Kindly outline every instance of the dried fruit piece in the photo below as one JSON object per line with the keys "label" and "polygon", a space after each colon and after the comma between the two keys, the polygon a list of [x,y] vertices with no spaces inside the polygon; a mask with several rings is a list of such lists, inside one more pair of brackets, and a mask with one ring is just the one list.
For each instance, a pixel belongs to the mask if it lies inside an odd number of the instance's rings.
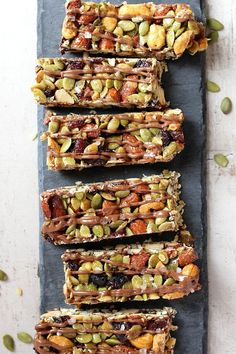
{"label": "dried fruit piece", "polygon": [[232,102],[230,98],[228,97],[226,97],[222,100],[221,105],[221,111],[225,114],[229,114],[232,110]]}
{"label": "dried fruit piece", "polygon": [[224,25],[219,21],[213,18],[208,18],[207,21],[207,26],[211,29],[215,31],[220,31],[224,29]]}
{"label": "dried fruit piece", "polygon": [[3,344],[5,347],[7,349],[12,352],[14,352],[15,348],[15,345],[14,340],[12,336],[8,334],[7,334],[3,336]]}
{"label": "dried fruit piece", "polygon": [[31,344],[33,341],[33,339],[31,335],[25,332],[18,332],[17,334],[17,338],[22,342],[26,344]]}
{"label": "dried fruit piece", "polygon": [[130,224],[130,228],[134,234],[142,234],[146,233],[147,227],[146,223],[143,220],[139,219],[134,221]]}
{"label": "dried fruit piece", "polygon": [[219,92],[220,90],[220,89],[219,85],[212,81],[208,80],[207,79],[206,86],[207,90],[210,92]]}
{"label": "dried fruit piece", "polygon": [[131,263],[130,264],[132,268],[137,269],[143,269],[145,266],[149,258],[149,254],[143,251],[139,254],[135,255],[132,255],[131,259]]}
{"label": "dried fruit piece", "polygon": [[69,339],[63,336],[62,336],[53,335],[48,338],[49,341],[58,345],[63,348],[72,348],[74,346],[73,342]]}
{"label": "dried fruit piece", "polygon": [[16,288],[16,293],[18,296],[22,296],[23,294],[23,290],[20,288]]}
{"label": "dried fruit piece", "polygon": [[229,161],[228,159],[225,155],[221,154],[215,154],[214,157],[214,161],[217,162],[215,163],[221,167],[227,167],[228,163],[229,165]]}
{"label": "dried fruit piece", "polygon": [[8,278],[7,274],[2,270],[0,270],[0,281],[6,281]]}
{"label": "dried fruit piece", "polygon": [[153,342],[153,335],[149,333],[145,333],[145,334],[139,337],[130,340],[131,344],[135,346],[136,348],[141,349],[145,349],[150,350],[152,348]]}

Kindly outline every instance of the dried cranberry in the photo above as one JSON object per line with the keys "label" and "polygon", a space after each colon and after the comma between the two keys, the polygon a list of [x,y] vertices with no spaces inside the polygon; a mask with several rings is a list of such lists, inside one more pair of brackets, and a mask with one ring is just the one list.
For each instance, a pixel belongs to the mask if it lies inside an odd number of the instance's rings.
{"label": "dried cranberry", "polygon": [[69,320],[70,318],[70,316],[64,315],[66,316],[54,317],[53,318],[53,322],[58,323],[63,323]]}
{"label": "dried cranberry", "polygon": [[73,129],[82,127],[84,124],[84,120],[82,119],[77,119],[79,120],[69,122],[68,125],[69,129]]}
{"label": "dried cranberry", "polygon": [[122,288],[123,284],[127,282],[129,280],[128,276],[125,275],[121,273],[117,273],[113,275],[109,281],[109,285],[114,289],[118,289]]}
{"label": "dried cranberry", "polygon": [[61,199],[57,194],[50,199],[50,204],[51,208],[50,208],[52,212],[52,218],[54,218],[66,215],[66,211],[64,207],[63,203]]}
{"label": "dried cranberry", "polygon": [[96,285],[100,287],[103,287],[107,285],[108,279],[107,275],[105,274],[91,274],[90,277],[90,282],[91,282]]}
{"label": "dried cranberry", "polygon": [[54,90],[45,90],[44,93],[46,97],[52,97],[54,94]]}
{"label": "dried cranberry", "polygon": [[161,135],[163,142],[163,146],[165,146],[169,145],[172,140],[172,138],[168,131],[164,130],[161,130]]}
{"label": "dried cranberry", "polygon": [[156,331],[158,329],[162,329],[166,327],[167,323],[167,321],[166,320],[162,320],[156,321],[150,320],[152,321],[149,321],[147,325],[147,329],[151,331]]}
{"label": "dried cranberry", "polygon": [[90,159],[85,161],[88,163],[86,164],[99,167],[101,166],[104,166],[106,164],[106,160],[104,159]]}
{"label": "dried cranberry", "polygon": [[[130,323],[126,322],[112,322],[113,329],[116,330],[126,330],[130,329],[131,326]],[[127,336],[124,334],[116,334],[116,337],[120,340],[121,344],[122,342],[123,344],[127,342]]]}
{"label": "dried cranberry", "polygon": [[79,268],[79,264],[77,262],[73,261],[69,261],[68,263],[67,261],[67,265],[69,269],[73,271],[77,271]]}
{"label": "dried cranberry", "polygon": [[138,60],[136,64],[135,63],[134,68],[146,67],[150,67],[151,66],[151,62],[147,60],[143,59],[143,60],[141,59],[139,60]]}
{"label": "dried cranberry", "polygon": [[180,143],[184,143],[184,135],[182,130],[178,130],[174,131],[171,131],[169,132],[171,136],[175,141],[179,141]]}
{"label": "dried cranberry", "polygon": [[83,69],[85,64],[84,63],[82,60],[76,60],[78,61],[73,61],[69,62],[67,66],[67,70],[80,70],[80,69],[82,70]]}
{"label": "dried cranberry", "polygon": [[79,154],[84,152],[84,148],[85,149],[87,145],[87,141],[83,139],[77,139],[74,144],[73,150],[74,152]]}

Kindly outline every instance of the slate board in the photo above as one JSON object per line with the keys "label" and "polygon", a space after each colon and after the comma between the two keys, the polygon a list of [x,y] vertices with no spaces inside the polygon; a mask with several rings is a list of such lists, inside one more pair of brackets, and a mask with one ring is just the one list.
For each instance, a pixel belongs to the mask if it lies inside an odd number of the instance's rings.
{"label": "slate board", "polygon": [[[208,286],[207,273],[207,253],[206,216],[206,197],[205,180],[206,168],[205,163],[206,157],[205,150],[206,144],[204,76],[205,58],[204,54],[199,54],[193,57],[186,55],[177,61],[168,63],[169,71],[164,77],[164,86],[167,97],[170,101],[173,108],[181,108],[185,114],[186,120],[184,126],[186,141],[186,149],[170,163],[105,169],[105,168],[90,169],[80,172],[73,171],[69,172],[58,172],[48,171],[46,165],[46,143],[39,142],[39,180],[40,192],[51,188],[74,184],[75,181],[81,180],[85,182],[101,181],[116,178],[125,178],[142,176],[143,172],[147,175],[160,172],[165,168],[179,171],[182,175],[181,180],[183,189],[182,194],[183,199],[186,203],[184,218],[190,230],[196,237],[195,245],[200,258],[199,264],[201,268],[201,282],[203,286],[201,291],[179,300],[169,302],[161,300],[155,301],[120,304],[116,307],[129,307],[148,308],[169,305],[174,307],[178,312],[175,322],[180,328],[176,334],[177,339],[176,354],[198,354],[207,353]],[[60,307],[65,307],[62,289],[64,279],[63,268],[60,258],[66,247],[60,246],[56,247],[48,243],[42,241],[40,236],[40,262],[39,269],[41,289],[41,312]],[[58,49],[62,24],[65,13],[64,6],[64,0],[38,0],[38,38],[37,57],[54,57],[61,56]],[[192,7],[198,19],[203,19],[203,2],[199,0],[187,1]],[[40,136],[44,129],[43,122],[44,108],[38,107],[38,127]],[[170,0],[163,0],[162,3],[174,3]],[[87,112],[89,111],[73,109],[77,112]],[[40,224],[44,219],[40,213]],[[132,238],[128,238],[126,242],[132,242]],[[158,240],[158,234],[152,238]],[[93,248],[102,246],[93,244]]]}

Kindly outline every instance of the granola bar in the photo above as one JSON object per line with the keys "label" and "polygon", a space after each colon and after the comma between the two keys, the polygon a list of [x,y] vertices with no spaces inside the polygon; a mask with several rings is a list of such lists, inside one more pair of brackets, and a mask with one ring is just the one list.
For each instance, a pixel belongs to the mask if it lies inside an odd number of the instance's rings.
{"label": "granola bar", "polygon": [[126,310],[118,312],[103,312],[87,311],[87,312],[69,309],[64,309],[51,311],[42,315],[39,324],[36,325],[36,333],[34,341],[34,350],[39,354],[53,353],[74,354],[111,354],[136,354],[140,353],[153,354],[173,354],[176,341],[175,338],[171,337],[171,332],[178,328],[171,323],[176,315],[176,310],[166,307],[162,309],[150,310]]}
{"label": "granola bar", "polygon": [[48,132],[44,133],[41,139],[43,140],[47,139],[48,143],[47,166],[51,169],[57,170],[74,169],[80,169],[96,166],[103,166],[108,167],[120,165],[126,165],[152,163],[159,162],[167,162],[173,159],[175,155],[182,151],[184,147],[184,137],[182,129],[183,115],[182,111],[178,109],[167,109],[169,110],[151,112],[96,115],[98,114],[86,115],[71,114],[64,116],[59,116],[50,112],[47,113],[45,118],[48,125]]}
{"label": "granola bar", "polygon": [[130,4],[124,3],[118,6],[105,2],[98,3],[92,2],[83,2],[79,0],[71,0],[66,2],[66,16],[63,24],[61,46],[61,51],[79,52],[84,51],[92,53],[111,53],[120,56],[139,56],[143,57],[154,56],[160,60],[173,58],[174,59],[179,58],[186,50],[192,55],[197,52],[207,50],[208,42],[205,33],[204,25],[196,20],[190,6],[186,4],[156,4],[152,3],[134,4]]}
{"label": "granola bar", "polygon": [[143,244],[121,245],[112,250],[109,249],[93,251],[93,250],[86,251],[82,249],[66,251],[62,257],[64,262],[65,280],[64,291],[66,303],[79,306],[82,304],[94,304],[108,302],[122,302],[134,300],[146,301],[152,299],[174,299],[181,298],[200,289],[199,280],[199,270],[198,266],[194,264],[198,257],[193,247],[186,245],[179,240],[170,242],[161,242],[157,243],[149,242],[144,242]]}
{"label": "granola bar", "polygon": [[167,106],[163,90],[161,86],[161,79],[163,71],[166,70],[166,65],[162,62],[158,62],[155,58],[139,59],[113,58],[90,58],[85,56],[82,58],[76,58],[72,59],[62,58],[46,58],[38,59],[36,69],[36,82],[31,89],[34,96],[37,102],[46,106],[85,107],[102,107],[113,106],[129,108],[162,108]]}
{"label": "granola bar", "polygon": [[152,175],[148,177],[127,179],[128,180],[115,180],[99,183],[85,184],[78,184],[74,186],[55,189],[42,193],[41,198],[41,204],[45,217],[45,221],[42,227],[42,233],[45,238],[55,244],[68,244],[90,242],[113,238],[126,237],[134,235],[143,235],[151,233],[160,233],[166,231],[177,231],[182,224],[183,203],[180,199],[179,173],[175,172],[164,171],[161,175]]}

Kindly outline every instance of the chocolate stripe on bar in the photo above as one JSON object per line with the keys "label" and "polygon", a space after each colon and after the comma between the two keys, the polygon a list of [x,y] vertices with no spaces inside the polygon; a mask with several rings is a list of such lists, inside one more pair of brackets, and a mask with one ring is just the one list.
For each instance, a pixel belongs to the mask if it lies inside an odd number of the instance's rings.
{"label": "chocolate stripe on bar", "polygon": [[75,1],[72,0],[66,3],[66,16],[63,23],[61,45],[61,49],[62,53],[67,51],[74,52],[86,51],[92,53],[110,53],[120,56],[139,56],[143,57],[152,56],[156,56],[159,60],[168,59],[175,59],[181,56],[187,49],[192,55],[197,52],[207,50],[208,42],[205,33],[205,29],[204,25],[196,20],[190,6],[186,4],[156,4],[152,3],[140,4],[129,4],[115,5],[103,2],[99,3]]}
{"label": "chocolate stripe on bar", "polygon": [[48,125],[48,131],[41,136],[41,140],[48,139],[48,149],[47,162],[49,169],[61,170],[68,169],[81,169],[96,166],[102,166],[109,167],[119,165],[144,164],[146,163],[167,162],[173,159],[175,155],[183,150],[184,146],[184,138],[182,129],[183,115],[182,111],[178,109],[173,110],[169,109],[163,112],[153,112],[129,113],[114,115],[82,115],[70,114],[66,116],[58,116],[50,112],[46,114],[45,121]]}
{"label": "chocolate stripe on bar", "polygon": [[166,307],[162,309],[152,310],[142,310],[139,312],[136,310],[127,310],[119,312],[106,312],[83,311],[64,309],[49,312],[41,316],[41,320],[36,327],[36,333],[34,341],[34,350],[39,354],[53,353],[74,354],[79,354],[88,353],[88,347],[90,353],[110,354],[111,353],[142,354],[144,349],[146,354],[156,353],[163,354],[172,354],[174,349],[176,340],[171,337],[171,332],[178,328],[171,323],[177,312],[173,308]]}
{"label": "chocolate stripe on bar", "polygon": [[71,59],[61,58],[46,58],[38,59],[38,64],[36,68],[36,82],[31,89],[34,96],[37,102],[46,106],[91,107],[104,107],[113,106],[129,108],[157,108],[162,109],[168,105],[165,99],[163,90],[161,86],[161,80],[162,74],[166,69],[166,65],[157,61],[155,58],[141,59],[109,58],[89,58],[84,58]]}
{"label": "chocolate stripe on bar", "polygon": [[180,199],[179,174],[175,172],[163,171],[162,175],[153,175],[148,177],[109,181],[102,183],[94,183],[86,185],[79,184],[75,186],[56,189],[42,193],[41,198],[41,204],[45,217],[45,221],[42,227],[43,236],[48,240],[56,244],[68,244],[90,242],[112,238],[126,237],[134,235],[143,235],[151,233],[160,233],[166,231],[177,231],[182,224],[182,215],[184,203]]}

